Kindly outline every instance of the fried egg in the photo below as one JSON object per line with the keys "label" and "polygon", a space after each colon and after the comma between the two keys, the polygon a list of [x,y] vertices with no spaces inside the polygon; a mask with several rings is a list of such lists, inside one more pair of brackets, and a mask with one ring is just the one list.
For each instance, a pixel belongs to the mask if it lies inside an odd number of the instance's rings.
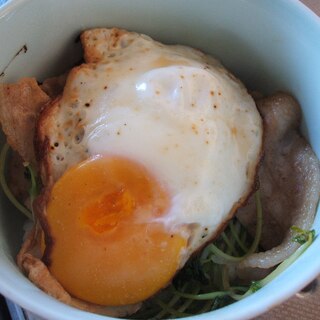
{"label": "fried egg", "polygon": [[189,47],[161,44],[146,36],[114,28],[87,30],[81,36],[84,51],[85,63],[71,70],[63,94],[41,114],[37,137],[42,177],[48,197],[44,207],[42,222],[45,240],[44,259],[50,271],[66,290],[75,297],[97,304],[115,306],[133,304],[149,298],[170,282],[178,270],[182,268],[190,256],[219,234],[238,207],[244,203],[254,186],[256,170],[261,156],[262,140],[262,122],[253,100],[243,85],[212,57]]}

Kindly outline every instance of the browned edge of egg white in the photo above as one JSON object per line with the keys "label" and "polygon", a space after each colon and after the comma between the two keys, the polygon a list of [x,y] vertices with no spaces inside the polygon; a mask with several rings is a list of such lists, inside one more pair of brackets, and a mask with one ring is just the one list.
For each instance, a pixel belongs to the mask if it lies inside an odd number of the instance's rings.
{"label": "browned edge of egg white", "polygon": [[45,246],[44,252],[41,260],[49,267],[51,265],[50,256],[55,242],[50,229],[46,216],[46,210],[47,204],[50,198],[51,191],[54,184],[53,178],[48,174],[50,171],[50,165],[48,161],[45,161],[49,158],[47,156],[50,149],[50,138],[43,134],[43,123],[46,123],[46,119],[49,119],[51,115],[55,113],[57,108],[53,108],[61,98],[61,95],[47,104],[41,112],[37,120],[34,141],[34,147],[37,161],[40,166],[40,174],[44,186],[41,191],[39,196],[35,200],[33,204],[33,209],[43,231]]}
{"label": "browned edge of egg white", "polygon": [[50,171],[50,165],[48,161],[44,161],[48,158],[47,156],[50,149],[50,142],[49,138],[44,134],[43,129],[46,125],[46,120],[50,118],[58,109],[53,106],[60,106],[56,103],[62,98],[60,94],[58,97],[51,101],[46,105],[45,105],[38,118],[36,124],[34,139],[34,146],[36,158],[37,161],[40,166],[39,171],[40,169],[40,174],[44,186],[48,185],[53,184],[52,177],[48,174]]}

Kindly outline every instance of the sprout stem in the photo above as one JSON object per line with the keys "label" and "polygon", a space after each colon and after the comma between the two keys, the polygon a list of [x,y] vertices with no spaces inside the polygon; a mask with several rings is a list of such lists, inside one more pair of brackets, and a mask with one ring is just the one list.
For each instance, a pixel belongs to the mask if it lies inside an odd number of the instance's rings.
{"label": "sprout stem", "polygon": [[216,246],[217,245],[211,244],[209,245],[210,251],[214,254],[225,260],[225,263],[237,263],[241,261],[257,250],[261,238],[262,226],[263,219],[262,216],[262,209],[260,195],[259,189],[255,194],[256,205],[257,213],[257,219],[256,232],[254,240],[252,244],[246,254],[240,257],[236,257],[229,255],[225,253]]}

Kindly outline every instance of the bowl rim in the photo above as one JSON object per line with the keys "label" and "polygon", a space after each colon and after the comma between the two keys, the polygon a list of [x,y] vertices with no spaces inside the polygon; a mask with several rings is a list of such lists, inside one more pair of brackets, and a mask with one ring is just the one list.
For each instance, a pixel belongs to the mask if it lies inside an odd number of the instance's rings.
{"label": "bowl rim", "polygon": [[[193,316],[192,319],[208,319],[209,316],[214,316],[219,319],[230,320],[234,319],[234,315],[237,314],[237,319],[241,320],[249,319],[259,315],[267,311],[288,299],[295,293],[300,290],[320,274],[320,257],[313,260],[313,264],[305,264],[304,272],[294,281],[289,281],[286,286],[282,288],[281,292],[274,290],[271,283],[254,294],[241,301],[236,302],[223,308],[204,314]],[[0,277],[0,290],[4,296],[36,315],[50,319],[64,320],[77,319],[97,320],[112,319],[108,317],[80,310],[60,302],[46,294],[36,287],[34,291],[40,294],[47,304],[45,308],[35,299],[31,299],[24,294],[23,290],[19,290],[10,283],[7,282],[5,277]],[[296,16],[303,17],[305,22],[320,30],[320,18],[309,8],[305,4],[298,0],[278,0],[276,6],[284,8]],[[18,8],[26,3],[34,1],[32,0],[10,0],[0,7],[0,20],[4,18]],[[318,238],[298,260],[302,262],[313,253],[316,258],[317,248],[320,248],[320,239]],[[290,274],[286,275],[282,273],[277,278],[290,279]],[[298,270],[296,262],[287,269]],[[265,295],[265,289],[269,286],[271,294]],[[250,304],[250,309],[245,306]],[[30,281],[26,277],[25,281]],[[60,304],[59,312],[57,309]],[[224,314],[227,310],[228,315]]]}

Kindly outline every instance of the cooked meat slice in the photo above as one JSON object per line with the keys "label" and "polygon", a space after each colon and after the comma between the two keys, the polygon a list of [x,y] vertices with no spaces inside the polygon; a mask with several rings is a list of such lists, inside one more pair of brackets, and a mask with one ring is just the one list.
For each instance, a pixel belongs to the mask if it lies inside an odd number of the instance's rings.
{"label": "cooked meat slice", "polygon": [[40,87],[51,99],[55,99],[56,98],[60,95],[62,94],[65,84],[67,76],[67,73],[64,74],[56,77],[49,78],[45,80],[44,81]]}
{"label": "cooked meat slice", "polygon": [[33,78],[23,78],[15,84],[0,84],[0,121],[8,142],[12,148],[20,154],[24,161],[33,163],[35,159],[33,143],[35,123],[40,111],[50,100],[49,96],[38,86],[37,81]]}
{"label": "cooked meat slice", "polygon": [[[258,174],[259,176],[263,214],[263,227],[261,244],[264,249],[269,250],[264,253],[254,254],[243,262],[243,266],[266,268],[276,265],[289,256],[296,250],[297,244],[291,241],[293,233],[289,228],[294,225],[304,229],[310,229],[313,222],[320,191],[320,168],[319,161],[309,145],[299,132],[301,113],[298,103],[288,94],[280,93],[257,101],[257,106],[264,120],[265,130],[265,154]],[[247,206],[239,210],[237,216],[253,235],[255,231],[256,218],[254,198],[251,198]]]}

